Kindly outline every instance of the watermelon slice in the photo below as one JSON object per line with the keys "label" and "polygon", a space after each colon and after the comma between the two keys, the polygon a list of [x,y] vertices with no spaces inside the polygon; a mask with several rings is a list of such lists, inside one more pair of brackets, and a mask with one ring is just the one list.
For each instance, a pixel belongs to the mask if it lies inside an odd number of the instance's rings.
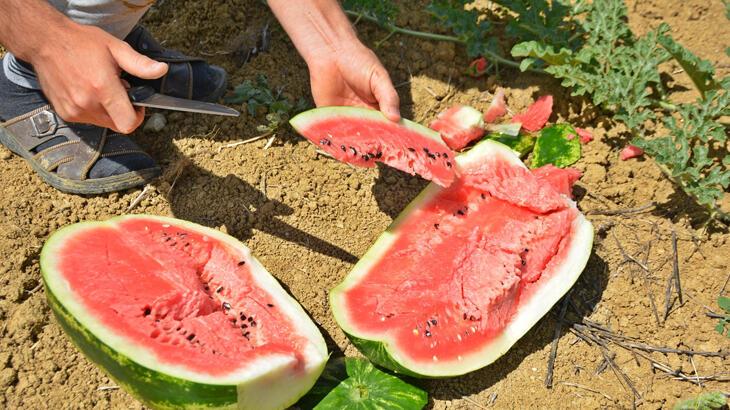
{"label": "watermelon slice", "polygon": [[625,161],[626,160],[639,157],[644,154],[644,150],[637,146],[629,144],[622,149],[619,155],[621,160]]}
{"label": "watermelon slice", "polygon": [[455,105],[439,114],[435,120],[430,124],[430,128],[440,132],[441,137],[448,146],[454,150],[459,150],[463,148],[472,141],[484,135],[484,123],[481,112],[469,106]]}
{"label": "watermelon slice", "polygon": [[544,127],[548,120],[552,112],[553,98],[550,94],[539,98],[524,112],[516,115],[513,117],[512,122],[518,122],[522,124],[523,129],[534,132],[538,131]]}
{"label": "watermelon slice", "polygon": [[322,107],[300,113],[289,121],[294,129],[336,159],[354,165],[364,167],[374,167],[376,162],[381,162],[412,175],[417,174],[442,186],[449,186],[455,177],[454,166],[454,153],[443,141],[437,132],[416,123],[404,119],[397,123],[389,120],[380,112],[372,109],[349,107]]}
{"label": "watermelon slice", "polygon": [[416,198],[376,242],[340,285],[330,295],[331,306],[337,321],[358,348],[374,362],[399,372],[418,377],[441,377],[462,375],[490,364],[502,355],[536,323],[572,286],[584,268],[591,252],[593,233],[591,225],[566,195],[566,185],[576,177],[575,172],[551,168],[541,171],[530,172],[508,146],[486,139],[456,159],[460,177],[447,190],[431,184]]}
{"label": "watermelon slice", "polygon": [[491,123],[495,121],[503,116],[507,113],[507,109],[505,101],[505,94],[504,89],[498,88],[495,92],[494,96],[490,105],[485,113],[483,118],[485,123]]}
{"label": "watermelon slice", "polygon": [[104,222],[83,222],[60,229],[46,242],[41,255],[41,268],[49,303],[63,329],[86,356],[105,369],[118,384],[153,408],[207,408],[282,409],[294,403],[310,389],[324,368],[328,355],[323,337],[304,311],[239,241],[218,231],[175,219],[152,216],[123,216]]}

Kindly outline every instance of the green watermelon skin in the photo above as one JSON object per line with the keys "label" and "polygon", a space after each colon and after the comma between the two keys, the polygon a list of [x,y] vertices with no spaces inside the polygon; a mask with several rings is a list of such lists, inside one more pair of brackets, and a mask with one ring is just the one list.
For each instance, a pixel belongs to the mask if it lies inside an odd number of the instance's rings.
{"label": "green watermelon skin", "polygon": [[[208,383],[190,380],[171,373],[157,370],[114,348],[101,337],[109,337],[106,332],[98,333],[99,323],[93,323],[94,332],[73,314],[59,296],[59,292],[69,296],[68,286],[57,270],[58,249],[67,239],[84,230],[131,220],[144,219],[204,233],[209,237],[224,242],[229,246],[249,250],[234,238],[215,230],[192,223],[171,218],[147,215],[127,215],[100,222],[83,222],[68,226],[54,233],[45,244],[40,259],[45,291],[48,303],[58,323],[73,343],[87,358],[105,371],[120,387],[151,408],[160,409],[284,409],[293,404],[310,389],[324,369],[328,356],[324,340],[314,324],[295,300],[288,295],[268,272],[263,280],[279,300],[291,304],[290,310],[295,312],[294,318],[302,322],[302,327],[311,344],[304,353],[307,358],[306,368],[293,375],[286,368],[273,366],[268,373],[252,379],[239,380],[235,383],[228,381]],[[250,255],[252,268],[266,272],[264,268]],[[119,339],[119,335],[115,335],[111,340]]]}
{"label": "green watermelon skin", "polygon": [[[580,214],[575,224],[574,242],[564,274],[551,283],[545,297],[538,303],[531,304],[532,313],[521,313],[513,326],[498,337],[478,356],[458,364],[452,362],[435,365],[428,363],[415,363],[405,357],[404,349],[386,335],[380,335],[358,329],[349,316],[344,300],[346,293],[358,285],[369,269],[373,268],[376,264],[398,238],[399,230],[408,220],[409,216],[438,195],[442,188],[431,183],[415,198],[378,239],[341,283],[330,292],[330,302],[336,320],[353,344],[374,363],[404,375],[420,378],[441,378],[459,376],[489,365],[500,357],[546,314],[550,309],[573,285],[586,265],[592,249],[593,229],[590,223]],[[486,139],[472,149],[456,158],[462,167],[465,162],[477,163],[490,155],[502,155],[515,165],[524,166],[513,150],[503,144]]]}
{"label": "green watermelon skin", "polygon": [[62,305],[46,287],[47,298],[50,306],[58,322],[74,344],[90,360],[104,369],[117,384],[152,408],[159,409],[188,409],[207,408],[236,409],[238,399],[236,386],[218,385],[195,383],[166,375],[140,365],[130,358],[115,351],[83,327]]}

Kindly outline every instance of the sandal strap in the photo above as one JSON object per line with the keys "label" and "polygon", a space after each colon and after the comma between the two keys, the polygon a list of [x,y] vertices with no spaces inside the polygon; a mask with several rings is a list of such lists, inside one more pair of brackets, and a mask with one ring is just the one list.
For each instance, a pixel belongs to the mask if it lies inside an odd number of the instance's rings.
{"label": "sandal strap", "polygon": [[[53,111],[50,106],[46,105],[28,113],[12,119],[2,125],[14,138],[23,150],[30,152],[42,144],[59,137],[64,137],[66,141],[41,150],[32,157],[46,171],[55,171],[58,177],[81,181],[86,179],[91,168],[101,155],[108,139],[108,129],[98,127],[90,125],[76,124],[72,128]],[[115,142],[116,146],[110,147],[109,152],[131,149],[135,146]]]}
{"label": "sandal strap", "polygon": [[183,98],[192,99],[193,95],[193,80],[194,78],[192,66],[190,62],[169,64],[168,71],[162,80],[159,92],[162,94],[176,96]]}

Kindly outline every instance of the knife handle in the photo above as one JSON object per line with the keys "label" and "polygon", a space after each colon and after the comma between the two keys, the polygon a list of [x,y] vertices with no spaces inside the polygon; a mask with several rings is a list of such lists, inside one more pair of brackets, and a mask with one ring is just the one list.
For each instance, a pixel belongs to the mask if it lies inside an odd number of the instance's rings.
{"label": "knife handle", "polygon": [[138,102],[142,102],[146,100],[150,97],[155,94],[155,90],[151,87],[147,86],[139,86],[131,88],[127,91],[130,101],[133,103]]}

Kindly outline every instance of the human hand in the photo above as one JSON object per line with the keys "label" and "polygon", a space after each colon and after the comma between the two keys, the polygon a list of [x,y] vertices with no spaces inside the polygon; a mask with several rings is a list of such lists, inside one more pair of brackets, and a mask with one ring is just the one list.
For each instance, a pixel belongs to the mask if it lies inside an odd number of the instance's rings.
{"label": "human hand", "polygon": [[343,105],[369,107],[381,110],[389,120],[396,121],[400,120],[399,97],[387,72],[373,51],[369,49],[358,41],[338,53],[333,53],[328,56],[309,63],[310,79],[313,98],[317,106]]}
{"label": "human hand", "polygon": [[30,59],[39,79],[42,90],[59,116],[67,122],[88,123],[126,134],[131,133],[142,123],[144,116],[144,109],[132,107],[120,75],[122,70],[134,76],[146,79],[154,79],[163,76],[167,71],[167,64],[158,62],[138,53],[129,45],[98,28],[69,22],[52,38],[48,38],[43,48]]}

